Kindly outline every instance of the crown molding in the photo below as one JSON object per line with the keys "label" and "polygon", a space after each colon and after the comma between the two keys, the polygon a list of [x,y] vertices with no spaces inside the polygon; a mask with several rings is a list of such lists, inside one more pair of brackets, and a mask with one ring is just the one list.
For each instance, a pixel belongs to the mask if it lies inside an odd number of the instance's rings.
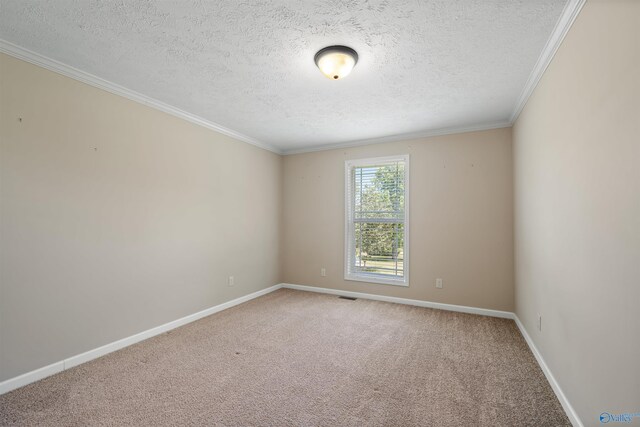
{"label": "crown molding", "polygon": [[367,145],[445,135],[510,127],[514,124],[545,72],[583,6],[587,0],[569,0],[557,22],[528,79],[517,101],[509,120],[466,126],[458,126],[429,130],[421,132],[401,134],[334,144],[323,144],[310,147],[287,149],[280,149],[273,145],[248,136],[198,116],[172,106],[96,76],[16,45],[10,42],[0,39],[0,52],[25,61],[73,79],[164,112],[238,140],[281,155],[288,155]]}
{"label": "crown molding", "polygon": [[0,52],[81,82],[150,107],[209,129],[238,140],[278,154],[282,154],[281,150],[274,146],[230,129],[211,121],[172,106],[166,103],[144,95],[109,81],[24,48],[7,41],[0,39]]}
{"label": "crown molding", "polygon": [[510,121],[512,124],[516,121],[541,79],[575,20],[579,14],[586,1],[587,0],[569,0],[564,9],[557,22],[529,77],[510,117]]}
{"label": "crown molding", "polygon": [[392,135],[383,137],[344,142],[335,144],[326,144],[296,149],[285,150],[281,151],[283,155],[288,155],[322,151],[336,149],[346,148],[392,142],[405,141],[437,136],[495,129],[510,127],[512,123],[508,121],[499,121],[467,126],[456,126],[411,133]]}
{"label": "crown molding", "polygon": [[233,138],[281,155],[294,154],[373,144],[457,133],[506,127],[512,126],[510,122],[502,122],[483,124],[472,126],[453,127],[408,134],[393,135],[384,137],[333,144],[326,144],[290,150],[284,150],[220,125],[216,123],[172,106],[109,81],[24,48],[7,41],[0,39],[0,52],[100,89],[123,97],[215,131]]}

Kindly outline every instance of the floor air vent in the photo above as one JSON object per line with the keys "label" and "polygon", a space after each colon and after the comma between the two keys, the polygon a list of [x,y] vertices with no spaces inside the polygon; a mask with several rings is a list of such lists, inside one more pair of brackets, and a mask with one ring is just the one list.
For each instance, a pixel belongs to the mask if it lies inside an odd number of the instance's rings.
{"label": "floor air vent", "polygon": [[354,301],[358,298],[353,297],[341,296],[339,296],[340,299],[344,299]]}

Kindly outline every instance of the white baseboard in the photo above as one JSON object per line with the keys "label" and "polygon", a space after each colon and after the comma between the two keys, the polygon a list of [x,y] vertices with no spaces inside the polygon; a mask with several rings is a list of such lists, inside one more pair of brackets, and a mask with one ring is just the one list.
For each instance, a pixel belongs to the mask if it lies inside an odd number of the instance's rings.
{"label": "white baseboard", "polygon": [[165,332],[195,321],[269,293],[282,288],[281,283],[270,287],[235,299],[167,323],[131,336],[69,358],[4,381],[0,383],[0,395],[5,393],[84,363]]}
{"label": "white baseboard", "polygon": [[63,371],[64,369],[64,361],[59,361],[46,366],[26,373],[13,378],[11,378],[0,383],[0,395],[21,387],[45,378]]}
{"label": "white baseboard", "polygon": [[240,304],[282,288],[366,299],[445,310],[503,318],[513,319],[516,323],[572,424],[576,427],[583,427],[582,422],[566,397],[528,333],[519,319],[514,313],[510,312],[410,299],[325,288],[285,283],[281,283],[209,308],[148,330],[66,359],[4,381],[0,383],[0,395],[63,371],[152,337]]}
{"label": "white baseboard", "polygon": [[457,305],[446,304],[420,300],[401,298],[371,294],[318,287],[293,284],[283,283],[280,285],[284,288],[343,296],[359,298],[387,302],[431,308],[459,312],[502,318],[513,319],[515,315],[511,312]]}
{"label": "white baseboard", "polygon": [[583,427],[583,424],[576,412],[565,395],[557,381],[531,338],[520,320],[514,312],[513,318],[535,357],[544,374],[561,404],[570,421],[574,427]]}
{"label": "white baseboard", "polygon": [[513,319],[516,323],[521,333],[525,339],[563,408],[574,427],[583,427],[583,424],[567,398],[521,322],[515,313],[495,310],[472,307],[439,303],[426,301],[392,297],[356,292],[294,284],[282,283],[280,287],[290,289],[336,295],[375,300],[424,307],[482,315],[502,318]]}

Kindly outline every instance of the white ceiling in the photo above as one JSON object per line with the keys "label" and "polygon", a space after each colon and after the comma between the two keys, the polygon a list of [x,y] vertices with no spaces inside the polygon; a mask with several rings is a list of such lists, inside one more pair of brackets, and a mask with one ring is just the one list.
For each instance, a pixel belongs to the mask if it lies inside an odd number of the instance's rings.
{"label": "white ceiling", "polygon": [[[184,0],[179,1],[0,0],[0,38],[29,50],[94,75],[209,121],[284,152],[392,136],[458,128],[490,127],[507,124],[538,59],[566,5],[566,0],[287,0],[226,1]],[[327,80],[316,68],[312,58],[321,47],[341,43],[357,50],[360,60],[351,75],[340,81]]]}

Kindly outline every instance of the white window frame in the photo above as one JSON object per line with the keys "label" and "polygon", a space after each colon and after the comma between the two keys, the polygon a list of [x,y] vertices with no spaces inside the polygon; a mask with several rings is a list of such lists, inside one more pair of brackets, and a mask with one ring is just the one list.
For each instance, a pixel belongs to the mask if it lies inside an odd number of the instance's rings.
{"label": "white window frame", "polygon": [[[409,227],[409,154],[404,155],[345,160],[345,225],[344,234],[345,238],[344,249],[344,280],[357,281],[372,283],[392,285],[409,287],[409,260],[410,256],[409,251],[410,246],[409,241],[410,232]],[[362,166],[377,165],[398,161],[403,161],[405,165],[404,170],[404,219],[403,278],[387,278],[382,275],[371,273],[354,273],[350,272],[351,237],[355,234],[354,227],[354,222],[351,216],[354,212],[355,208],[355,196],[349,191],[352,187],[351,182],[352,176],[351,172],[354,167]]]}

